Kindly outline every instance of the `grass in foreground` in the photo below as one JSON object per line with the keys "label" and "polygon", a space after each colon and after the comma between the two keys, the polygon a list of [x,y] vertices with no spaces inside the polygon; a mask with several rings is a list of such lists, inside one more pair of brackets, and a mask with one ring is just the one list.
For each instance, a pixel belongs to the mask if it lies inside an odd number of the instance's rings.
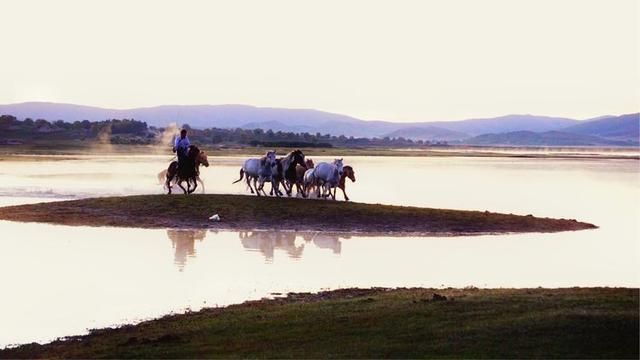
{"label": "grass in foreground", "polygon": [[[230,195],[207,194],[203,195],[150,195],[98,198],[15,206],[0,208],[0,219],[6,220],[74,225],[156,228],[176,227],[215,228],[262,228],[287,230],[307,230],[455,234],[514,232],[552,232],[595,228],[594,225],[573,220],[541,218],[476,211],[468,211],[396,206],[334,201]],[[222,221],[218,223],[209,222],[208,217],[215,213],[220,214]]]}
{"label": "grass in foreground", "polygon": [[[116,329],[95,330],[88,335],[44,345],[32,344],[0,351],[0,358],[212,358],[444,358],[638,358],[639,338],[639,304],[638,289],[584,288],[557,289],[474,289],[405,289],[340,290],[315,294],[292,294],[283,299],[257,301],[228,307],[172,316]],[[438,298],[434,293],[447,298]]]}

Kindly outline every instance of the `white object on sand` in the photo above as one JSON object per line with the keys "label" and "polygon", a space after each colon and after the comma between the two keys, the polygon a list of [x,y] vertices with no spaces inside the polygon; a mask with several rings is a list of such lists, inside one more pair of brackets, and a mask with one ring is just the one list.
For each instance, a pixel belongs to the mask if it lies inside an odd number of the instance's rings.
{"label": "white object on sand", "polygon": [[220,221],[220,216],[217,214],[212,215],[210,218],[209,216],[209,220],[216,221]]}

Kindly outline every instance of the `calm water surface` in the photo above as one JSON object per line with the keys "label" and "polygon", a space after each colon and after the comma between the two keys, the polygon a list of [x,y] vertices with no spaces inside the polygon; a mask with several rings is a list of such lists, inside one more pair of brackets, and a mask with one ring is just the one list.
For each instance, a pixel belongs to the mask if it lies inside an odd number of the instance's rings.
{"label": "calm water surface", "polygon": [[[600,160],[480,158],[350,157],[344,161],[355,168],[357,181],[347,185],[347,192],[354,201],[491,211],[577,219],[597,224],[600,229],[575,232],[442,238],[424,237],[359,236],[331,233],[260,232],[254,231],[154,230],[76,227],[0,222],[0,280],[3,286],[0,301],[0,345],[52,340],[57,337],[84,333],[89,329],[137,321],[169,313],[235,303],[291,291],[313,291],[354,286],[507,287],[640,286],[640,176],[638,160]],[[155,176],[167,164],[168,157],[115,157],[85,157],[73,160],[3,161],[0,170],[0,205],[7,205],[84,197],[163,192]],[[202,170],[207,192],[246,193],[243,185],[230,183],[237,178],[242,158],[212,158],[212,166]]]}

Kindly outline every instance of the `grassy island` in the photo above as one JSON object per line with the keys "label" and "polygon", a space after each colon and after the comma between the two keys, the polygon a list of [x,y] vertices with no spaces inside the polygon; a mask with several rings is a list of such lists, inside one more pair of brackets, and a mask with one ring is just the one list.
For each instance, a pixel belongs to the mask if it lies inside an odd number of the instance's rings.
{"label": "grassy island", "polygon": [[[204,195],[148,195],[95,198],[13,206],[0,208],[0,219],[5,220],[73,225],[154,228],[180,227],[201,228],[251,229],[312,230],[359,232],[386,232],[402,234],[421,234],[452,235],[521,232],[553,232],[596,228],[594,225],[574,220],[556,219],[478,211],[451,210],[335,201],[231,195],[208,194]],[[208,220],[212,214],[219,214],[221,221],[215,222]]]}

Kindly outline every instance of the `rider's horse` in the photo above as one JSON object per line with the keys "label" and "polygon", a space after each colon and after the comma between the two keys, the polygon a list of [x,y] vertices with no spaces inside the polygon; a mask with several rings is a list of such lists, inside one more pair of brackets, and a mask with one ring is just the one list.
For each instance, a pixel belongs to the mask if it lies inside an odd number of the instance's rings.
{"label": "rider's horse", "polygon": [[[204,151],[200,151],[198,147],[194,145],[190,145],[187,152],[187,158],[184,162],[185,166],[179,167],[177,161],[172,161],[167,169],[165,185],[168,190],[168,194],[171,194],[171,181],[176,177],[176,184],[183,190],[185,194],[190,194],[194,192],[197,187],[197,181],[199,174],[199,169],[200,165],[209,166],[208,158]],[[188,184],[186,189],[181,185],[185,180]],[[191,184],[193,184],[193,188],[191,188]]]}

